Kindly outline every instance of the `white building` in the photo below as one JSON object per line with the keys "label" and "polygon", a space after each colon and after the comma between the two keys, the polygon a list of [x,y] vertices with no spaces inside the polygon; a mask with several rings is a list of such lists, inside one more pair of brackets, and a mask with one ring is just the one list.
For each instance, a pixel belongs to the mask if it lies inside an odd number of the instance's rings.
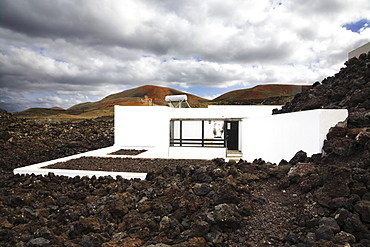
{"label": "white building", "polygon": [[275,115],[271,115],[272,110],[278,106],[209,106],[209,108],[172,108],[164,106],[115,106],[115,142],[113,146],[15,169],[14,174],[26,174],[47,175],[50,171],[56,175],[62,175],[71,177],[78,176],[120,176],[127,179],[136,178],[145,179],[146,173],[100,171],[58,169],[47,168],[47,166],[57,163],[88,156],[95,157],[133,157],[123,155],[112,155],[112,152],[122,149],[148,150],[135,156],[137,158],[203,159],[223,158],[230,159],[243,159],[249,161],[259,158],[275,163],[279,163],[281,159],[290,160],[297,151],[303,150],[310,156],[317,153],[321,153],[323,144],[329,129],[341,121],[345,121],[348,115],[347,110],[336,110],[322,109]]}
{"label": "white building", "polygon": [[322,109],[289,113],[276,115],[272,115],[272,110],[279,106],[209,106],[209,108],[172,108],[164,106],[139,107],[134,106],[115,106],[115,146],[124,149],[144,149],[149,150],[136,157],[159,158],[178,158],[201,159],[224,158],[240,158],[250,161],[259,158],[275,163],[279,163],[283,159],[290,160],[297,151],[303,150],[309,155],[321,153],[323,144],[329,129],[341,121],[345,121],[348,115],[347,110],[340,110]]}

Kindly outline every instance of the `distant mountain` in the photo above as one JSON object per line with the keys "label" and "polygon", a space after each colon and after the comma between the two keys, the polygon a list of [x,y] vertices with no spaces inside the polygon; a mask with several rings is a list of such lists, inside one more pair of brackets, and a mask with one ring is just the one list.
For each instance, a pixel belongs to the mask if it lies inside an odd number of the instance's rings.
{"label": "distant mountain", "polygon": [[248,89],[235,90],[224,94],[211,101],[197,96],[174,89],[159,86],[147,85],[127,90],[114,94],[108,96],[97,102],[87,102],[75,105],[67,109],[58,107],[48,108],[31,108],[18,113],[14,113],[15,116],[29,118],[71,119],[94,118],[104,116],[113,116],[114,112],[114,105],[133,106],[141,106],[148,105],[149,101],[153,105],[166,105],[165,96],[170,95],[174,95],[187,94],[189,104],[193,107],[205,107],[209,104],[277,104],[282,105],[289,101],[298,93],[306,90],[311,86],[283,85],[273,85],[261,85]]}
{"label": "distant mountain", "polygon": [[229,92],[221,95],[211,101],[220,104],[284,104],[289,101],[297,94],[305,91],[312,86],[295,85],[273,84],[269,84],[267,85],[259,85],[252,88],[246,89],[242,89]]}
{"label": "distant mountain", "polygon": [[166,105],[165,96],[170,95],[176,95],[185,94],[188,96],[188,100],[189,104],[196,104],[208,102],[209,100],[201,98],[197,96],[177,90],[169,88],[150,85],[143,86],[123,91],[122,92],[110,95],[97,102],[84,103],[73,106],[67,110],[79,110],[88,111],[102,109],[112,107],[115,105],[124,105],[128,106],[143,105],[147,105],[148,100],[145,101],[145,97],[152,100],[153,105]]}
{"label": "distant mountain", "polygon": [[62,108],[52,107],[54,108],[30,108],[21,112],[13,114],[18,117],[23,117],[27,118],[31,117],[46,117],[52,115],[64,114],[67,111]]}
{"label": "distant mountain", "polygon": [[150,101],[154,105],[166,105],[165,96],[170,95],[176,95],[185,94],[187,95],[189,104],[196,107],[203,104],[207,104],[209,100],[187,93],[174,89],[150,85],[146,85],[110,95],[97,102],[88,102],[75,105],[65,110],[64,109],[55,107],[51,108],[31,108],[19,113],[15,113],[16,116],[30,118],[91,118],[103,116],[113,116],[113,111],[114,105],[135,106],[148,105]]}

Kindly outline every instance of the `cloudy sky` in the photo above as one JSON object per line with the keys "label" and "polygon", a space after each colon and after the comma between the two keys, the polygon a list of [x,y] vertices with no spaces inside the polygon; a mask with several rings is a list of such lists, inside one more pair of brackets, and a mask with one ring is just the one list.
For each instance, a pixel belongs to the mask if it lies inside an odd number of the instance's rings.
{"label": "cloudy sky", "polygon": [[345,63],[348,52],[370,41],[370,0],[364,0],[229,0],[87,0],[0,0],[0,108],[10,111],[20,111],[33,107],[51,107],[56,106],[67,108],[78,103],[99,100],[110,94],[147,84],[174,88],[208,98],[213,98],[228,91],[267,83],[294,84],[312,84],[336,73]]}

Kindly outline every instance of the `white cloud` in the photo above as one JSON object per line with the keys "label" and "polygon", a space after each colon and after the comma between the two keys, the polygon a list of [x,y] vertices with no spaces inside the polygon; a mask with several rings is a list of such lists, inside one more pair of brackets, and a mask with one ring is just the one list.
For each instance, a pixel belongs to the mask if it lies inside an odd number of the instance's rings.
{"label": "white cloud", "polygon": [[315,0],[311,1],[295,0],[263,0],[259,1],[245,0],[172,1],[126,0],[103,0],[81,1],[63,0],[46,2],[39,0],[31,1],[5,0],[0,3],[0,89],[9,96],[2,96],[2,102],[7,108],[16,102],[16,97],[26,99],[16,104],[19,109],[35,106],[49,106],[54,102],[65,109],[76,102],[99,99],[109,94],[132,87],[148,84],[185,88],[200,86],[227,89],[238,86],[245,87],[267,83],[310,84],[332,75],[342,67],[348,52],[370,40],[370,28],[362,28],[358,34],[345,29],[343,25],[365,19],[369,17],[370,2],[366,0]]}
{"label": "white cloud", "polygon": [[220,96],[221,94],[208,95],[206,94],[200,97],[210,100],[214,99]]}

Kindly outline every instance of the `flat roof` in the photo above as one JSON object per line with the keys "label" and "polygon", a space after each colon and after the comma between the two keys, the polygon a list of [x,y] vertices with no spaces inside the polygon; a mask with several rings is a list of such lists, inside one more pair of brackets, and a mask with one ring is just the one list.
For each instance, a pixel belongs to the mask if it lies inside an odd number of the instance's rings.
{"label": "flat roof", "polygon": [[208,121],[239,121],[243,119],[244,118],[171,118],[171,120],[177,120],[194,121],[203,121],[201,120]]}

